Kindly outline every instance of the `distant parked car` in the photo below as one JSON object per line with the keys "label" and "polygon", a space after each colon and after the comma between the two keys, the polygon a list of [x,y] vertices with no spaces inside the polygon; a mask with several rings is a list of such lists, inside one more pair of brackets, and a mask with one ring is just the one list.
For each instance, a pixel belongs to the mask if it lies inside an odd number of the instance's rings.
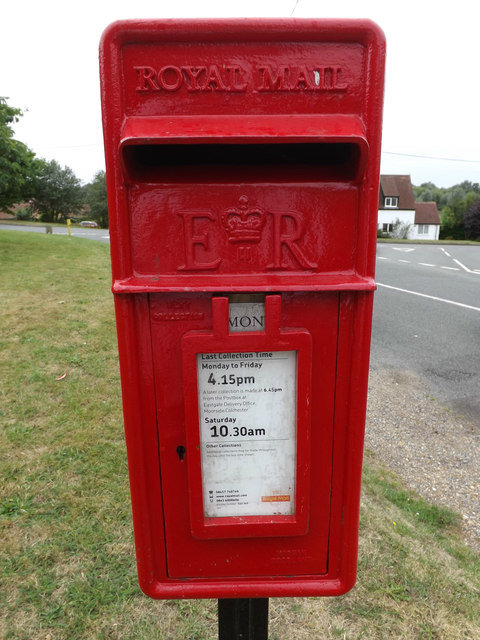
{"label": "distant parked car", "polygon": [[79,226],[83,227],[98,228],[98,224],[96,222],[92,221],[81,221],[79,224]]}

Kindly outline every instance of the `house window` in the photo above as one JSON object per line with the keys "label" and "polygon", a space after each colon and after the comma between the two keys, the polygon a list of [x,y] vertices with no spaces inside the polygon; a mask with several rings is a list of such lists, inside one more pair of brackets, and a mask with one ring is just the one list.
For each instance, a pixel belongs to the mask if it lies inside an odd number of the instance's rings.
{"label": "house window", "polygon": [[421,224],[418,225],[418,233],[419,235],[424,234],[428,234],[429,230],[429,225]]}
{"label": "house window", "polygon": [[398,197],[385,197],[384,202],[385,209],[386,208],[398,208]]}
{"label": "house window", "polygon": [[383,227],[382,229],[383,233],[389,233],[393,232],[393,223],[383,223]]}

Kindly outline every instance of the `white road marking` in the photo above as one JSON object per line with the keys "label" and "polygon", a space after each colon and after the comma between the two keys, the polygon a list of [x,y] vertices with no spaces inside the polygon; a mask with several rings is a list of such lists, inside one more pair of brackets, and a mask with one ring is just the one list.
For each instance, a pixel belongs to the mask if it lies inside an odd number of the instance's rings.
{"label": "white road marking", "polygon": [[377,283],[377,286],[401,292],[410,294],[445,303],[480,312],[480,307],[477,307],[437,297],[396,287],[387,284]]}
{"label": "white road marking", "polygon": [[467,267],[457,259],[453,258],[449,252],[448,252],[443,248],[441,248],[445,255],[452,259],[455,263],[459,265],[459,267],[469,273],[473,273],[477,274],[480,273],[480,270],[476,269],[472,270]]}
{"label": "white road marking", "polygon": [[[421,262],[417,263],[413,263],[411,260],[399,259],[396,261],[399,262],[409,264],[417,264],[423,266],[445,269],[446,270],[459,271],[462,269],[468,273],[480,275],[480,269],[470,269],[458,260],[459,259],[452,258],[451,254],[446,251],[445,249],[441,248],[445,255],[449,257],[454,262],[460,267],[455,267],[441,266],[434,264]],[[407,252],[413,251],[416,249],[407,249],[395,247],[391,248],[398,251]],[[390,260],[390,258],[383,256],[377,256],[377,260]]]}
{"label": "white road marking", "polygon": [[457,264],[463,269],[467,272],[469,273],[473,273],[475,272],[471,270],[460,262],[459,260],[455,259],[452,260]]}

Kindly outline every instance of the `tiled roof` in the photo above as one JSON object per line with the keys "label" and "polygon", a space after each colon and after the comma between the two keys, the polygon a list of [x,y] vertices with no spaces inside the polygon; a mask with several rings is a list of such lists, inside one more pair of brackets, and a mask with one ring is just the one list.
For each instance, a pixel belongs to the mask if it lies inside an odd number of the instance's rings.
{"label": "tiled roof", "polygon": [[440,225],[440,218],[436,202],[416,202],[415,205],[415,224],[436,224]]}
{"label": "tiled roof", "polygon": [[384,201],[385,197],[398,197],[398,209],[403,210],[415,210],[415,198],[412,186],[410,175],[381,175],[380,178],[379,201],[379,209],[384,209]]}

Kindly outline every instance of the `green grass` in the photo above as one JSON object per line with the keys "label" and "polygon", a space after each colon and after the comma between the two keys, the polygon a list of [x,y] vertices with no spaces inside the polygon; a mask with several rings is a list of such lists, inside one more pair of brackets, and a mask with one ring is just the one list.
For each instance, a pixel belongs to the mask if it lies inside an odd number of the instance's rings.
{"label": "green grass", "polygon": [[[216,637],[216,601],[152,601],[142,595],[137,585],[123,428],[108,250],[105,244],[68,237],[0,231],[1,292],[0,381],[0,638],[15,640],[178,640],[211,640]],[[455,513],[429,504],[407,490],[394,475],[369,461],[365,467],[360,539],[359,579],[354,590],[341,598],[273,599],[270,606],[270,636],[272,640],[387,638],[432,640],[480,639],[480,557],[462,544]]]}
{"label": "green grass", "polygon": [[416,239],[394,238],[384,237],[386,238],[377,238],[377,243],[404,244],[422,244],[445,245],[469,245],[478,246],[480,243],[476,240],[460,240],[448,239],[430,240]]}
{"label": "green grass", "polygon": [[36,220],[18,220],[14,218],[10,219],[4,219],[0,220],[0,227],[12,225],[17,226],[24,226],[44,227],[48,225],[54,227],[66,227],[66,223],[48,222],[43,222]]}

